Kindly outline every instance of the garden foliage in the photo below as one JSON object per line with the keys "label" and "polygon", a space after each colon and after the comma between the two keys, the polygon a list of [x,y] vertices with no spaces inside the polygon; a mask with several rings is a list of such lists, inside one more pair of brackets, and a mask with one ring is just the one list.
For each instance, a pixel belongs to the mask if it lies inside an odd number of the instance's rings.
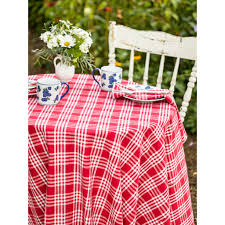
{"label": "garden foliage", "polygon": [[[38,38],[43,31],[42,29],[45,22],[62,20],[68,20],[75,25],[84,29],[92,33],[93,44],[90,51],[95,58],[95,66],[100,67],[108,64],[108,25],[110,20],[114,20],[118,23],[140,30],[152,30],[168,32],[168,33],[185,37],[188,36],[196,36],[196,10],[197,4],[196,0],[126,0],[114,0],[110,1],[94,0],[59,0],[55,1],[47,0],[29,0],[29,31],[33,33]],[[193,64],[192,61],[182,60],[179,69],[179,74],[177,79],[177,83],[175,87],[175,96],[178,107],[180,107],[182,101],[182,97],[184,93]],[[184,125],[188,133],[196,134],[196,86],[192,92],[192,97]],[[141,83],[144,70],[145,54],[139,52],[135,52],[134,80]],[[168,88],[171,80],[175,59],[166,56],[166,64],[164,68],[162,88]],[[127,79],[130,52],[125,50],[117,50],[117,64],[123,68],[123,78]],[[151,55],[149,75],[149,84],[155,85],[159,66],[160,57],[157,55]],[[46,73],[54,71],[44,60],[41,67],[46,69]],[[90,71],[85,72],[90,74]]]}

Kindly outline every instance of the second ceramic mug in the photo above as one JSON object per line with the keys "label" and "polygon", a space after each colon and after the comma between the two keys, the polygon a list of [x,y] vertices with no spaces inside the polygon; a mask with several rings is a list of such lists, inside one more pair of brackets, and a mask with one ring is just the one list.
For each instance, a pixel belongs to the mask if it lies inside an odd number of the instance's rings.
{"label": "second ceramic mug", "polygon": [[[122,68],[114,66],[104,66],[100,68],[102,69],[96,68],[92,71],[93,80],[94,79],[96,81],[101,88],[102,89],[106,91],[111,91],[113,87],[113,84],[114,82],[121,83],[122,77]],[[94,75],[94,74],[96,70],[99,71],[101,78],[100,83],[97,81]]]}

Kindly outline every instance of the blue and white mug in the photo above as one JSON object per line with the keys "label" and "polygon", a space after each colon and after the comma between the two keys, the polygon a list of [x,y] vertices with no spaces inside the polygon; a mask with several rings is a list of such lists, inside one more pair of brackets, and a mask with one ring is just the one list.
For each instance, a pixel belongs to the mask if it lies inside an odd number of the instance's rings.
{"label": "blue and white mug", "polygon": [[[113,87],[113,84],[114,82],[121,83],[122,77],[122,68],[114,66],[104,66],[100,68],[102,69],[96,68],[92,71],[92,73],[93,79],[97,82],[101,89],[105,90],[106,91],[111,91]],[[99,71],[101,78],[100,83],[97,81],[94,75],[94,74],[96,70]]]}
{"label": "blue and white mug", "polygon": [[[55,105],[67,94],[69,90],[69,86],[67,82],[61,82],[58,80],[54,78],[42,78],[37,80],[37,100],[39,104],[44,105]],[[67,88],[66,92],[62,95],[60,95],[61,88],[64,83],[67,87]]]}

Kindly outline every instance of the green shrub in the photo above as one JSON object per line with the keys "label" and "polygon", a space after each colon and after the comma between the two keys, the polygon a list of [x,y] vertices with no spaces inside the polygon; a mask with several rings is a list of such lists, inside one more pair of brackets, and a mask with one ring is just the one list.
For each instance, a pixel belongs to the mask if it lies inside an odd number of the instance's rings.
{"label": "green shrub", "polygon": [[[197,4],[196,0],[154,0],[148,1],[144,0],[134,1],[136,0],[122,1],[114,0],[110,1],[92,0],[60,0],[54,1],[44,0],[29,0],[29,29],[34,34],[34,38],[38,38],[42,31],[43,23],[50,21],[56,21],[60,19],[68,20],[75,25],[91,32],[94,44],[91,50],[95,58],[95,63],[96,67],[108,64],[108,24],[111,19],[119,23],[140,30],[153,30],[162,31],[181,36],[196,36],[195,27],[196,29],[196,10]],[[175,87],[175,96],[178,107],[180,107],[182,101],[182,97],[184,93],[193,64],[191,61],[182,60],[179,69],[179,74],[177,79],[177,83]],[[192,92],[192,97],[184,125],[189,133],[196,134],[196,86]],[[149,83],[155,86],[156,82],[160,58],[156,55],[151,55],[149,78]],[[162,87],[169,87],[174,64],[174,59],[166,56],[166,64],[164,70]],[[134,81],[141,82],[144,69],[145,54],[137,52],[135,54],[141,56],[140,60],[135,61]],[[123,77],[127,78],[129,63],[129,51],[117,50],[117,61],[122,63],[123,71]],[[54,71],[51,65],[42,62],[42,71],[50,72]],[[85,72],[90,74],[90,71]],[[76,70],[77,73],[81,71]]]}

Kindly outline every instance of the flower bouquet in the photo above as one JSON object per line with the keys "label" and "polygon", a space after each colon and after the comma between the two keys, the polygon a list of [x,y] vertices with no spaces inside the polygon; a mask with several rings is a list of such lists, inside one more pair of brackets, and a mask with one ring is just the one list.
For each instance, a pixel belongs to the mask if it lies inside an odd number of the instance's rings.
{"label": "flower bouquet", "polygon": [[[38,62],[40,58],[51,61],[54,57],[54,63],[56,75],[59,79],[63,81],[67,81],[71,80],[75,72],[75,67],[81,67],[82,73],[84,69],[88,69],[92,70],[93,67],[91,55],[89,54],[89,50],[92,44],[91,34],[84,30],[80,28],[73,26],[69,21],[59,20],[59,23],[55,24],[51,24],[49,27],[45,27],[45,32],[41,34],[40,39],[47,45],[41,49],[37,49],[33,51]],[[56,64],[56,63],[59,58],[60,63]]]}

